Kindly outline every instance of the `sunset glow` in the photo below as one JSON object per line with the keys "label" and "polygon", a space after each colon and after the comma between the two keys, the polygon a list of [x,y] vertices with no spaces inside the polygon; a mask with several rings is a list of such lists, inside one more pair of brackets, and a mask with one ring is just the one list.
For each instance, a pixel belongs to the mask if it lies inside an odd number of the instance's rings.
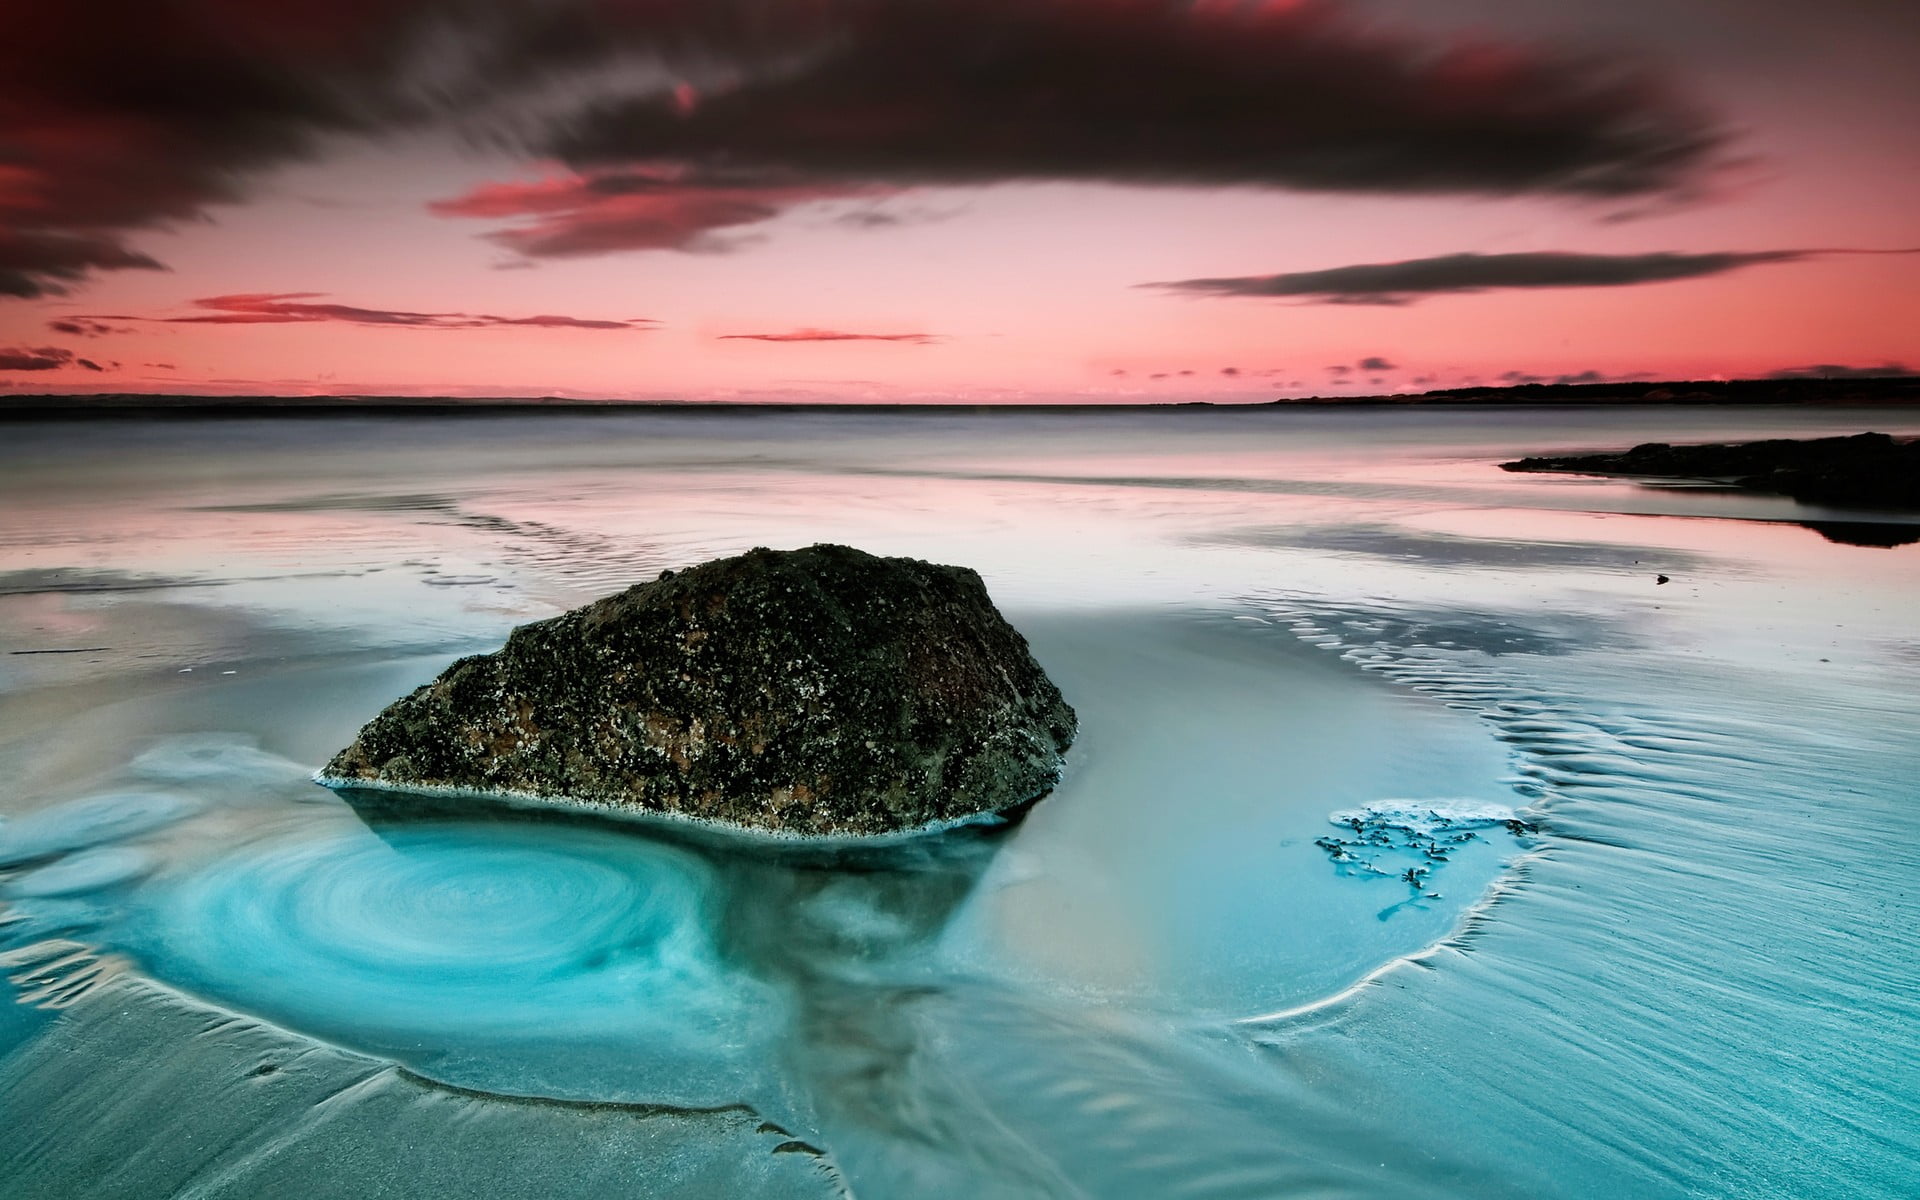
{"label": "sunset glow", "polygon": [[1785,371],[1902,373],[1920,363],[1920,95],[1907,53],[1920,35],[1920,9],[1865,1],[1819,9],[1772,0],[1693,4],[1479,1],[1439,13],[1391,0],[936,0],[926,3],[589,3],[585,0],[366,0],[314,8],[195,0],[163,6],[37,7],[8,15],[0,69],[0,395],[67,391],[581,397],[614,399],[1001,402],[1255,401],[1525,381],[1759,377]]}

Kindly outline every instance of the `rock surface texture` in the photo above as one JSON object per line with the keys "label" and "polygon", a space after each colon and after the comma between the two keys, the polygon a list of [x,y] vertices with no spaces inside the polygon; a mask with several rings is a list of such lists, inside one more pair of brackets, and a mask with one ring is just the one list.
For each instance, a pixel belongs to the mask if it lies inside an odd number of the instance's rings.
{"label": "rock surface texture", "polygon": [[1556,457],[1532,457],[1501,464],[1508,471],[1653,476],[1724,481],[1745,489],[1785,495],[1801,501],[1861,507],[1920,511],[1920,441],[1899,441],[1883,433],[1864,433],[1852,436],[1799,440],[1780,439],[1740,444],[1692,445],[1644,444],[1622,453]]}
{"label": "rock surface texture", "polygon": [[872,836],[938,828],[1033,801],[1053,787],[1076,729],[1075,715],[970,570],[821,544],[792,552],[761,549],[672,573],[556,617],[516,628],[497,653],[460,659],[435,680],[383,710],[317,777],[329,787],[480,796],[619,815],[673,817],[792,837]]}

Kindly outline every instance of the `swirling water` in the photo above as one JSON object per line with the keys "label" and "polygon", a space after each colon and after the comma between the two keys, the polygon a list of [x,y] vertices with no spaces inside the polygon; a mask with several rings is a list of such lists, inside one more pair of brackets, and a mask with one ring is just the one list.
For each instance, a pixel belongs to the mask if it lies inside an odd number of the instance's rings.
{"label": "swirling water", "polygon": [[[1908,1196],[1920,1191],[1920,617],[1920,548],[1840,546],[1794,521],[1854,518],[1762,498],[1500,474],[1490,464],[1517,454],[1660,440],[1888,428],[1887,413],[1504,411],[917,416],[724,414],[23,426],[1,454],[0,712],[0,1146],[10,1195],[356,1195],[1366,1196]],[[373,710],[510,627],[678,564],[747,547],[822,540],[975,565],[1083,716],[1065,783],[1021,822],[865,854],[775,854],[602,824],[506,819],[406,822],[352,808],[305,778]]]}

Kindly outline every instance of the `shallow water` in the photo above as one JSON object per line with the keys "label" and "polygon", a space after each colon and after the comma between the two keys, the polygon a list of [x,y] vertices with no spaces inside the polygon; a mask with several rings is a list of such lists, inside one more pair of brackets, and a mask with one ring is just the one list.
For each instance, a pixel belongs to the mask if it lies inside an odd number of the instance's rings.
{"label": "shallow water", "polygon": [[[1501,458],[1657,441],[1920,428],[1886,412],[1683,409],[902,415],[702,413],[13,425],[0,463],[0,988],[0,1151],[14,1195],[503,1194],[984,1196],[1908,1196],[1920,1191],[1920,617],[1920,547],[1842,546],[1795,522],[1874,518],[1769,498],[1497,471]],[[593,823],[502,819],[408,823],[357,811],[306,777],[384,703],[523,622],[713,554],[826,540],[975,566],[1083,718],[1064,785],[1019,822],[861,855],[784,855]]]}

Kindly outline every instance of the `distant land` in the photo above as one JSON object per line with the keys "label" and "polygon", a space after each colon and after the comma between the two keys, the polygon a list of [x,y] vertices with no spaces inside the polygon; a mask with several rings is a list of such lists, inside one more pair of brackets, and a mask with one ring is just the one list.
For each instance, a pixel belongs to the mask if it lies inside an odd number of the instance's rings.
{"label": "distant land", "polygon": [[594,400],[568,397],[430,397],[350,395],[287,396],[222,396],[126,393],[58,394],[0,396],[0,421],[73,417],[123,417],[368,414],[498,414],[554,410],[608,412],[631,410],[838,411],[843,410],[909,412],[1073,411],[1127,409],[1203,408],[1262,411],[1290,407],[1676,405],[1869,406],[1920,407],[1920,375],[1859,378],[1812,378],[1479,386],[1379,395],[1285,398],[1262,402],[1177,401],[1124,403],[889,403]]}

